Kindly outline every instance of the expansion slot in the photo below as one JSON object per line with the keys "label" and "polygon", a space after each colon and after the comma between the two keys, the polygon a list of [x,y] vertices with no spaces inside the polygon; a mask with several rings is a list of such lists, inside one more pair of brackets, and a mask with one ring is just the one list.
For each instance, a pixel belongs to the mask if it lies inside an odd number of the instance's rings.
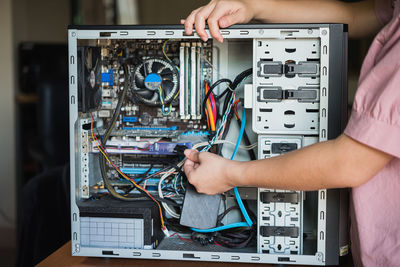
{"label": "expansion slot", "polygon": [[[107,142],[106,152],[110,154],[137,154],[160,155],[177,155],[179,151],[177,149],[187,148],[191,148],[192,144],[191,142],[175,143],[165,142],[161,142],[151,143],[131,141],[115,140],[111,140]],[[92,141],[92,153],[98,153],[99,151],[95,141]]]}

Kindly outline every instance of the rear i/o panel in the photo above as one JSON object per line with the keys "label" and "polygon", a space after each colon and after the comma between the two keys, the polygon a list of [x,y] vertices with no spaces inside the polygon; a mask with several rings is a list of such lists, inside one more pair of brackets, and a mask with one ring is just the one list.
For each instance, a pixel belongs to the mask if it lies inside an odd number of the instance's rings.
{"label": "rear i/o panel", "polygon": [[233,189],[220,195],[210,196],[199,194],[189,183],[182,167],[185,161],[184,150],[189,148],[213,153],[240,161],[261,160],[279,156],[318,142],[334,138],[341,133],[346,115],[346,51],[347,31],[345,25],[338,24],[239,25],[223,30],[224,42],[219,43],[211,39],[204,43],[196,34],[187,37],[182,26],[70,26],[69,33],[71,172],[71,202],[72,254],[76,256],[124,257],[128,258],[323,265],[336,264],[347,249],[347,240],[341,237],[346,229],[336,214],[344,214],[340,190],[322,190],[310,192],[247,187]]}

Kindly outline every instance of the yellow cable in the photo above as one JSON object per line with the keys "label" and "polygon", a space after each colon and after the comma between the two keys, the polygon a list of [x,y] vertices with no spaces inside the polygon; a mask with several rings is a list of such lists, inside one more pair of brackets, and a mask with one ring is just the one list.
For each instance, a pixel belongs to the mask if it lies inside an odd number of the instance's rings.
{"label": "yellow cable", "polygon": [[[210,127],[212,131],[215,131],[216,129],[216,127],[213,114],[212,110],[211,105],[210,99],[207,99],[206,106],[208,112],[208,116],[210,120]],[[206,86],[206,94],[207,94],[209,89],[208,88],[208,84],[204,85]]]}
{"label": "yellow cable", "polygon": [[[120,168],[115,168],[119,174],[127,180],[131,182],[138,188],[143,190],[158,206],[160,213],[160,217],[162,228],[162,229],[166,229],[165,224],[164,226],[164,221],[160,204],[145,190],[137,184],[135,183],[133,179],[132,179],[127,176],[123,172],[118,169]],[[98,143],[95,137],[94,138],[93,121],[93,117],[91,113],[91,136],[93,141],[95,141],[95,143],[98,149],[107,161],[111,166],[115,166],[114,165],[110,160],[107,155],[101,148]]]}
{"label": "yellow cable", "polygon": [[167,55],[165,51],[165,47],[167,43],[169,40],[166,40],[163,45],[162,47],[162,51],[167,60],[171,61],[171,60]]}
{"label": "yellow cable", "polygon": [[[168,61],[172,62],[172,61],[167,55],[165,51],[165,47],[168,41],[172,39],[169,39],[165,41],[162,47],[162,51],[165,57]],[[180,71],[179,67],[175,65],[175,67],[176,67],[178,71]]]}
{"label": "yellow cable", "polygon": [[210,120],[210,124],[212,132],[213,131],[215,131],[216,127],[215,129],[215,124],[214,117],[212,112],[211,105],[208,101],[207,103],[207,108]]}

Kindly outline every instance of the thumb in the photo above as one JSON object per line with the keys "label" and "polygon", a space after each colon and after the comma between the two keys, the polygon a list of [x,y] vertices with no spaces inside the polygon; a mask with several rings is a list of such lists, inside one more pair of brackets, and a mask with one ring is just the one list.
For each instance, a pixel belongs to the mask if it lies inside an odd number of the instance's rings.
{"label": "thumb", "polygon": [[193,162],[198,163],[200,162],[199,156],[199,152],[197,150],[193,149],[186,149],[184,152],[185,156],[190,160]]}
{"label": "thumb", "polygon": [[188,158],[184,164],[184,171],[188,179],[190,180],[191,176],[191,174],[195,169],[195,163],[189,159]]}
{"label": "thumb", "polygon": [[218,20],[218,23],[221,28],[226,28],[234,24],[240,23],[243,22],[243,15],[238,12],[237,12],[224,16]]}

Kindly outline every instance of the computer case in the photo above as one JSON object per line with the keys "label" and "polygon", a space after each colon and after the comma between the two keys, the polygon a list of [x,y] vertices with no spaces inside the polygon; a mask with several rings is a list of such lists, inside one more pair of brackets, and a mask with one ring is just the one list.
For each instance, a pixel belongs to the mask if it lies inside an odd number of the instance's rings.
{"label": "computer case", "polygon": [[[308,192],[259,188],[239,188],[238,191],[253,219],[253,239],[239,248],[222,246],[210,236],[179,231],[179,219],[186,187],[184,175],[179,169],[185,148],[195,147],[200,143],[210,143],[216,131],[206,119],[203,102],[212,83],[224,78],[232,80],[247,69],[253,76],[247,75],[233,89],[221,82],[212,93],[217,100],[221,98],[219,121],[224,121],[221,94],[229,95],[229,90],[235,90],[234,97],[242,103],[247,119],[245,127],[248,141],[254,146],[246,146],[260,159],[276,156],[305,146],[335,138],[341,134],[347,121],[347,24],[246,24],[220,30],[224,38],[223,44],[211,39],[206,42],[201,41],[197,34],[186,35],[182,25],[88,26],[70,26],[68,31],[69,45],[69,71],[72,256],[116,257],[150,259],[320,265],[334,265],[339,263],[339,257],[348,254],[347,224],[348,194],[347,189],[333,189]],[[235,194],[230,190],[212,203],[219,203],[219,214],[236,205]],[[234,143],[240,130],[232,111],[224,139]],[[238,210],[226,214],[220,222],[225,225],[243,220]],[[142,191],[136,190],[125,176],[142,185],[156,200],[151,199]],[[162,179],[158,175],[172,165],[175,178]],[[234,147],[226,143],[217,150],[226,157],[232,153]],[[251,160],[250,153],[239,149],[236,160]],[[161,230],[160,215],[166,219],[169,232],[169,237]],[[116,200],[113,194],[128,198],[129,201]],[[145,182],[139,180],[148,175]]]}

